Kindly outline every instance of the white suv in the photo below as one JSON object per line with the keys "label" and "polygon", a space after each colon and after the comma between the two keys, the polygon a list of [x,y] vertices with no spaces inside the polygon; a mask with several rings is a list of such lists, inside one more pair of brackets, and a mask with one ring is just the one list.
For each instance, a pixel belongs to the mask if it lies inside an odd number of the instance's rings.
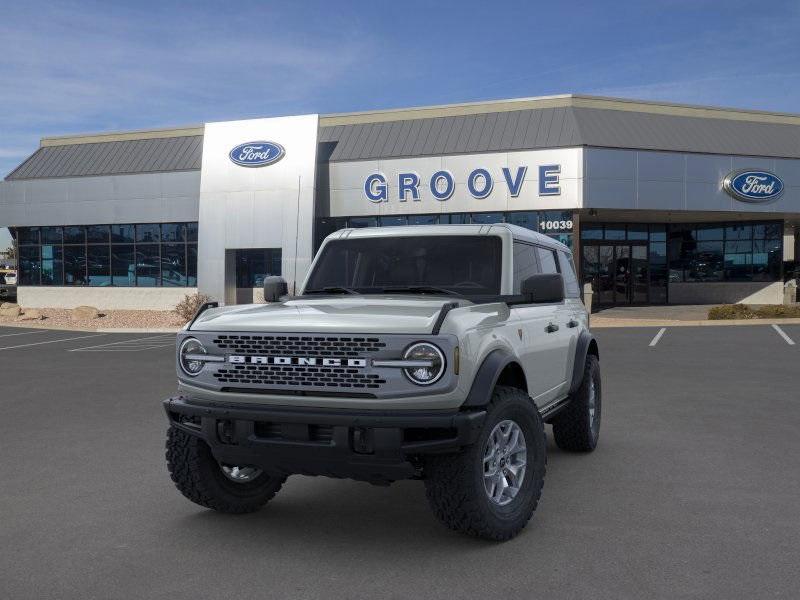
{"label": "white suv", "polygon": [[564,450],[589,452],[595,448],[599,434],[601,399],[598,345],[589,331],[569,248],[550,238],[513,225],[500,224],[346,229],[330,235],[320,248],[299,296],[285,298],[286,284],[278,277],[265,281],[267,305],[205,306],[177,337],[179,395],[163,402],[170,422],[167,445],[168,468],[178,489],[193,502],[219,511],[236,513],[256,510],[272,498],[290,474],[347,477],[384,485],[400,479],[423,479],[433,512],[450,528],[495,540],[507,540],[523,529],[536,507],[543,486],[546,458],[545,423],[552,423],[556,444]]}

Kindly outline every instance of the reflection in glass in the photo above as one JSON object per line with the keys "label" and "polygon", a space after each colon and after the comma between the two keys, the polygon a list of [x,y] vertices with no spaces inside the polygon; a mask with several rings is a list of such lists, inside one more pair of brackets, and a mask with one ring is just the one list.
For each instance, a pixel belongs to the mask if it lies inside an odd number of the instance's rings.
{"label": "reflection in glass", "polygon": [[110,247],[107,245],[89,245],[87,257],[88,273],[88,282],[90,286],[103,287],[111,285],[110,262]]}
{"label": "reflection in glass", "polygon": [[134,246],[130,245],[112,245],[111,264],[112,285],[123,287],[136,286],[136,268]]}
{"label": "reflection in glass", "polygon": [[160,285],[160,248],[158,244],[136,244],[136,265],[137,285],[152,287]]}
{"label": "reflection in glass", "polygon": [[70,286],[81,286],[87,284],[86,265],[86,247],[83,245],[79,246],[64,246],[63,257],[64,255],[64,284]]}
{"label": "reflection in glass", "polygon": [[166,244],[162,246],[161,261],[161,280],[163,286],[183,287],[186,286],[186,244]]}
{"label": "reflection in glass", "polygon": [[41,285],[49,285],[58,286],[63,285],[63,263],[62,246],[60,245],[42,245],[41,250],[42,263],[41,270]]}

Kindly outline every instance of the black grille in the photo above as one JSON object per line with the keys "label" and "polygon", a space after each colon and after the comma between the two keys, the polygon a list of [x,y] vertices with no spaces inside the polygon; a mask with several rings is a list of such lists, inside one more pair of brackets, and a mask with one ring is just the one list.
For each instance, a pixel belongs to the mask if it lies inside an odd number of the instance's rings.
{"label": "black grille", "polygon": [[255,364],[234,364],[218,369],[213,376],[221,383],[253,384],[275,386],[297,386],[321,388],[341,388],[376,389],[387,382],[377,374],[361,373],[359,369],[339,367],[286,366]]}
{"label": "black grille", "polygon": [[367,337],[315,336],[241,335],[220,335],[212,341],[216,346],[222,350],[244,354],[256,354],[266,356],[275,355],[335,357],[357,357],[365,354],[377,352],[387,345],[378,338]]}

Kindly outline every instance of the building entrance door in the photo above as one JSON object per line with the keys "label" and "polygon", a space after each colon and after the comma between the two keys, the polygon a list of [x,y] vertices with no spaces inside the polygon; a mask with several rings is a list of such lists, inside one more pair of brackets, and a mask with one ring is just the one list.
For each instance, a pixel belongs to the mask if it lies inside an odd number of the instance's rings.
{"label": "building entrance door", "polygon": [[595,300],[598,305],[644,304],[649,301],[648,252],[647,245],[627,242],[593,243],[584,241],[583,252],[583,272],[586,277],[590,277],[595,294]]}

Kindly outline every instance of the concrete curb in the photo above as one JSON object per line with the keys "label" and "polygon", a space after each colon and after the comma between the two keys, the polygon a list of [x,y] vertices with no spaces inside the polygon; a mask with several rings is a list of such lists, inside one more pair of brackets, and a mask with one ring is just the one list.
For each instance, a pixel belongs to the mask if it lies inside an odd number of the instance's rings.
{"label": "concrete curb", "polygon": [[597,317],[593,316],[590,321],[590,328],[613,328],[636,327],[677,327],[700,326],[745,326],[781,324],[790,325],[800,324],[800,318],[787,318],[724,320],[670,320],[648,319],[616,319]]}
{"label": "concrete curb", "polygon": [[0,322],[0,327],[7,327],[29,329],[36,329],[56,331],[67,331],[97,333],[177,333],[182,329],[178,327],[170,328],[83,328],[75,326],[45,324],[45,321],[32,321],[30,322],[10,322],[8,323]]}

